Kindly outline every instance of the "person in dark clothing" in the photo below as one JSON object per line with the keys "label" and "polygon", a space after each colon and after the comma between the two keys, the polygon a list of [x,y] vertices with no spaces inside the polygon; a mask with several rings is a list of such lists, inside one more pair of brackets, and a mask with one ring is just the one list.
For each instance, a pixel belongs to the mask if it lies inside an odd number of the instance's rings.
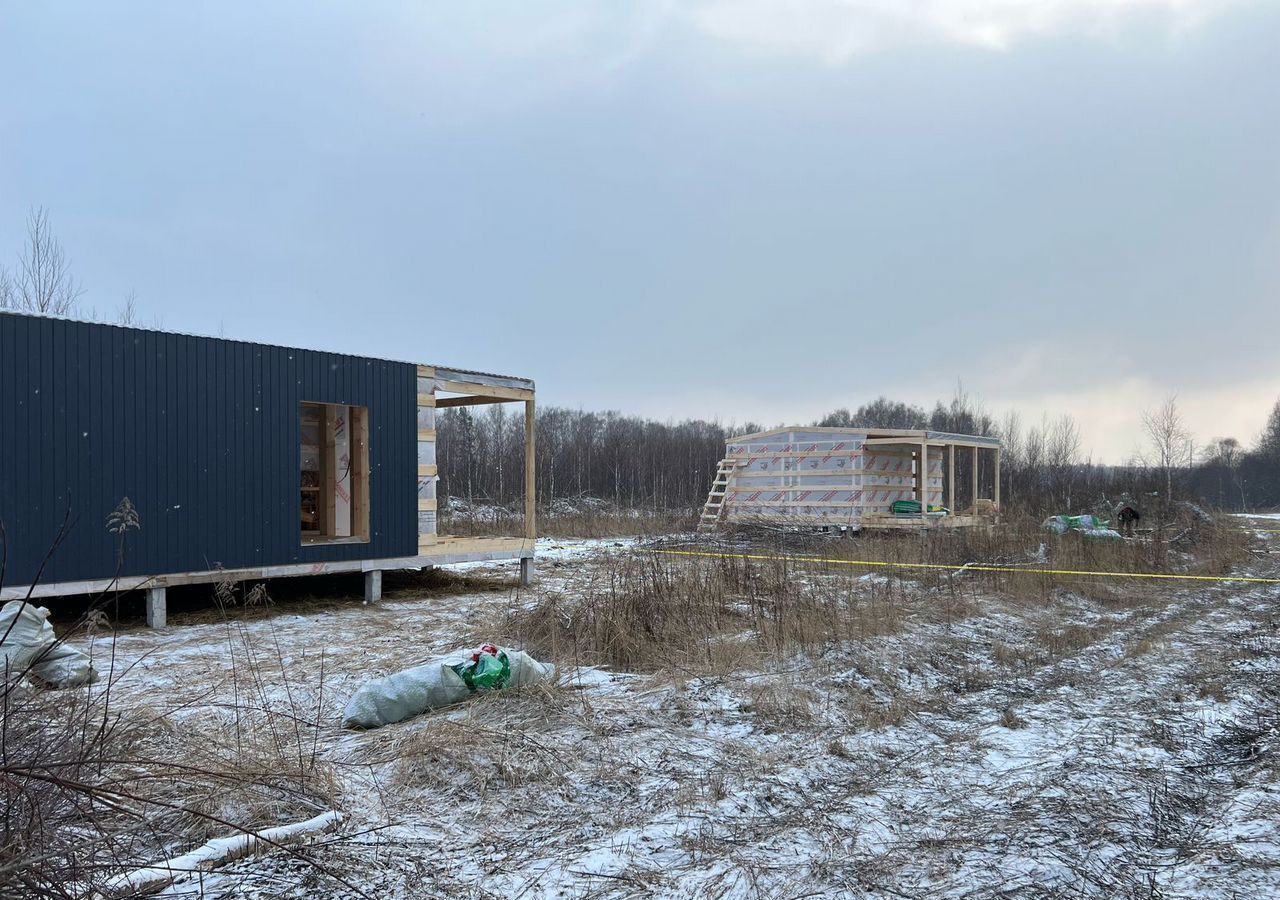
{"label": "person in dark clothing", "polygon": [[1117,511],[1117,519],[1120,526],[1121,533],[1127,536],[1133,536],[1135,525],[1141,518],[1139,511],[1134,508],[1131,504],[1125,504]]}

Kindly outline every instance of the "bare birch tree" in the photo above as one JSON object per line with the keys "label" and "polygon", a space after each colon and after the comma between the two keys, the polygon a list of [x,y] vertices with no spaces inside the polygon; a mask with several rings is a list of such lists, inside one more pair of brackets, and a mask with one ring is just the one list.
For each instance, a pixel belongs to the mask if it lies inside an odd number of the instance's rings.
{"label": "bare birch tree", "polygon": [[79,298],[83,292],[71,273],[69,260],[52,229],[47,211],[43,207],[30,210],[27,222],[27,242],[20,256],[16,275],[13,279],[14,307],[23,311],[47,315],[69,315],[76,312]]}
{"label": "bare birch tree", "polygon": [[1191,434],[1178,408],[1175,395],[1171,395],[1155,410],[1143,411],[1142,420],[1148,441],[1150,455],[1149,464],[1159,472],[1164,483],[1164,495],[1166,502],[1172,499],[1175,470],[1190,466],[1192,459],[1192,442]]}

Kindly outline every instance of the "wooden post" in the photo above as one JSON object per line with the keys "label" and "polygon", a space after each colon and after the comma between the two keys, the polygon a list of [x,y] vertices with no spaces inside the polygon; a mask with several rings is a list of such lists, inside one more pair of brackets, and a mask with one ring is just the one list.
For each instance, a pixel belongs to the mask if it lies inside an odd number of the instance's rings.
{"label": "wooden post", "polygon": [[370,570],[365,573],[365,580],[364,595],[366,604],[375,604],[380,601],[382,594],[382,570]]}
{"label": "wooden post", "polygon": [[948,444],[948,451],[948,507],[952,515],[955,515],[957,510],[955,504],[956,497],[955,486],[955,444]]}
{"label": "wooden post", "polygon": [[928,506],[928,438],[926,432],[920,448],[918,471],[918,497],[921,507],[921,522],[927,524]]}
{"label": "wooden post", "polygon": [[531,586],[534,566],[534,561],[532,557],[525,557],[520,559],[520,566],[519,583],[521,587],[527,587]]}
{"label": "wooden post", "polygon": [[370,539],[370,497],[372,486],[370,482],[368,413],[364,407],[352,406],[350,410],[350,439],[352,500],[351,523],[351,534],[366,541]]}
{"label": "wooden post", "polygon": [[321,406],[321,445],[320,449],[322,473],[322,504],[318,504],[318,509],[321,510],[322,522],[319,530],[321,537],[334,537],[336,533],[336,485],[337,477],[335,453],[336,433],[336,424],[334,408],[327,403]]}
{"label": "wooden post", "polygon": [[978,457],[979,451],[976,446],[971,448],[972,490],[972,507],[976,508],[976,503],[979,498],[979,459]]}
{"label": "wooden post", "polygon": [[157,628],[165,627],[167,623],[167,608],[166,587],[153,587],[146,590],[146,623],[148,627]]}
{"label": "wooden post", "polygon": [[1000,468],[1001,456],[1001,451],[998,445],[994,450],[994,502],[998,516],[999,512],[1001,499],[1001,484],[1000,480],[1001,476]]}
{"label": "wooden post", "polygon": [[525,537],[532,542],[537,537],[536,519],[536,481],[535,446],[536,440],[535,417],[535,400],[531,397],[525,401],[525,480]]}

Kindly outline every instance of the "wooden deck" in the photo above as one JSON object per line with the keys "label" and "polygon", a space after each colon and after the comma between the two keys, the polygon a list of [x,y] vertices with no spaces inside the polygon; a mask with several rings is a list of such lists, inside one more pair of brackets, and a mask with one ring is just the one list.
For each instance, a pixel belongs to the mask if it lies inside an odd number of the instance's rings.
{"label": "wooden deck", "polygon": [[420,569],[428,566],[470,562],[522,559],[532,559],[534,555],[534,540],[529,538],[503,537],[460,537],[441,536],[420,540],[418,556],[392,558],[292,564],[234,569],[225,569],[125,577],[116,582],[108,579],[40,584],[33,589],[26,585],[5,585],[0,591],[0,601],[21,599],[30,595],[32,599],[98,593],[109,590],[128,591],[190,584],[211,583],[227,579],[241,581],[348,572],[374,572],[397,569]]}

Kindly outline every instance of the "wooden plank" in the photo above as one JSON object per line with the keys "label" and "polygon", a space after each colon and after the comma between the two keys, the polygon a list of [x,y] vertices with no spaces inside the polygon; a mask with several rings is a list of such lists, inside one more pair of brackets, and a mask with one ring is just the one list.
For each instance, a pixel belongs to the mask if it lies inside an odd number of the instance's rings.
{"label": "wooden plank", "polygon": [[434,554],[446,555],[470,553],[533,553],[534,541],[525,538],[503,537],[468,538],[449,536],[434,536],[430,541],[419,540],[420,550]]}
{"label": "wooden plank", "polygon": [[364,540],[368,540],[370,536],[370,497],[371,491],[369,453],[369,416],[366,408],[361,406],[352,406],[351,411],[351,459],[352,509],[351,518],[352,534]]}
{"label": "wooden plank", "polygon": [[847,469],[841,470],[811,469],[809,470],[783,470],[746,472],[738,472],[733,475],[734,480],[740,479],[793,477],[812,477],[841,478],[846,479],[853,477],[867,475],[884,475],[883,471],[874,471],[870,469]]}
{"label": "wooden plank", "polygon": [[435,367],[433,366],[421,364],[417,366],[417,377],[424,378],[433,378],[435,375]]}
{"label": "wooden plank", "polygon": [[519,400],[505,397],[481,396],[467,396],[463,397],[454,397],[440,398],[435,405],[440,408],[466,407],[471,406],[491,404],[519,402]]}
{"label": "wooden plank", "polygon": [[1000,447],[994,447],[994,479],[993,498],[998,514],[1001,500],[1000,474],[1001,454]]}
{"label": "wooden plank", "polygon": [[929,492],[928,475],[929,463],[928,456],[929,444],[926,440],[920,443],[920,451],[917,463],[916,483],[917,499],[920,505],[920,517],[922,521],[927,519],[929,503]]}
{"label": "wooden plank", "polygon": [[531,400],[535,394],[532,390],[488,385],[448,380],[444,380],[437,383],[436,390],[452,393],[463,394],[476,397],[504,398],[510,400]]}
{"label": "wooden plank", "polygon": [[[863,446],[875,448],[886,447],[897,447],[910,448],[907,452],[914,452],[923,442],[916,440],[911,440],[900,438],[873,438],[864,440]],[[934,441],[929,441],[928,446],[936,448],[946,447],[946,442]]]}
{"label": "wooden plank", "polygon": [[437,406],[435,395],[419,393],[417,396],[417,406],[425,408],[433,408]]}
{"label": "wooden plank", "polygon": [[418,502],[418,511],[433,511],[437,510],[437,499],[420,499]]}
{"label": "wooden plank", "polygon": [[810,451],[764,451],[742,454],[734,457],[735,460],[746,461],[762,459],[783,458],[839,457],[855,457],[863,455],[863,450],[842,450],[838,451],[817,449]]}
{"label": "wooden plank", "polygon": [[971,506],[975,505],[978,498],[979,484],[979,468],[978,449],[975,448],[971,450],[972,462],[972,499]]}
{"label": "wooden plank", "polygon": [[[100,593],[107,590],[129,591],[146,588],[208,583],[227,579],[243,581],[345,572],[376,571],[403,568],[417,568],[445,562],[461,562],[473,559],[513,559],[533,556],[532,542],[517,538],[492,538],[428,540],[424,535],[419,541],[420,554],[416,556],[302,563],[233,569],[205,570],[149,576],[129,576],[120,578],[43,583],[32,588],[28,585],[7,585],[0,589],[0,601],[25,598],[30,590],[32,599]],[[316,542],[302,547],[321,547],[332,546],[332,542]]]}
{"label": "wooden plank", "polygon": [[324,403],[321,407],[321,422],[322,444],[320,449],[321,457],[321,481],[323,506],[317,505],[323,509],[318,529],[321,535],[335,537],[336,509],[336,461],[335,457],[336,427],[336,416],[334,407]]}
{"label": "wooden plank", "polygon": [[740,499],[730,498],[729,507],[740,511],[745,508],[764,507],[797,507],[820,508],[840,508],[857,509],[885,505],[892,501],[868,502],[857,501],[851,502],[827,501],[828,502],[789,500],[773,500],[769,501],[757,500],[751,501]]}
{"label": "wooden plank", "polygon": [[417,441],[434,442],[437,438],[437,431],[434,429],[422,429],[417,431]]}
{"label": "wooden plank", "polygon": [[437,465],[418,465],[418,477],[424,477],[437,475]]}
{"label": "wooden plank", "polygon": [[536,521],[536,427],[535,402],[531,394],[525,403],[525,537],[531,541],[535,539],[537,534]]}
{"label": "wooden plank", "polygon": [[956,449],[953,444],[948,447],[948,476],[947,480],[948,496],[948,508],[953,514],[955,511],[955,500],[956,496],[955,487],[955,453]]}

